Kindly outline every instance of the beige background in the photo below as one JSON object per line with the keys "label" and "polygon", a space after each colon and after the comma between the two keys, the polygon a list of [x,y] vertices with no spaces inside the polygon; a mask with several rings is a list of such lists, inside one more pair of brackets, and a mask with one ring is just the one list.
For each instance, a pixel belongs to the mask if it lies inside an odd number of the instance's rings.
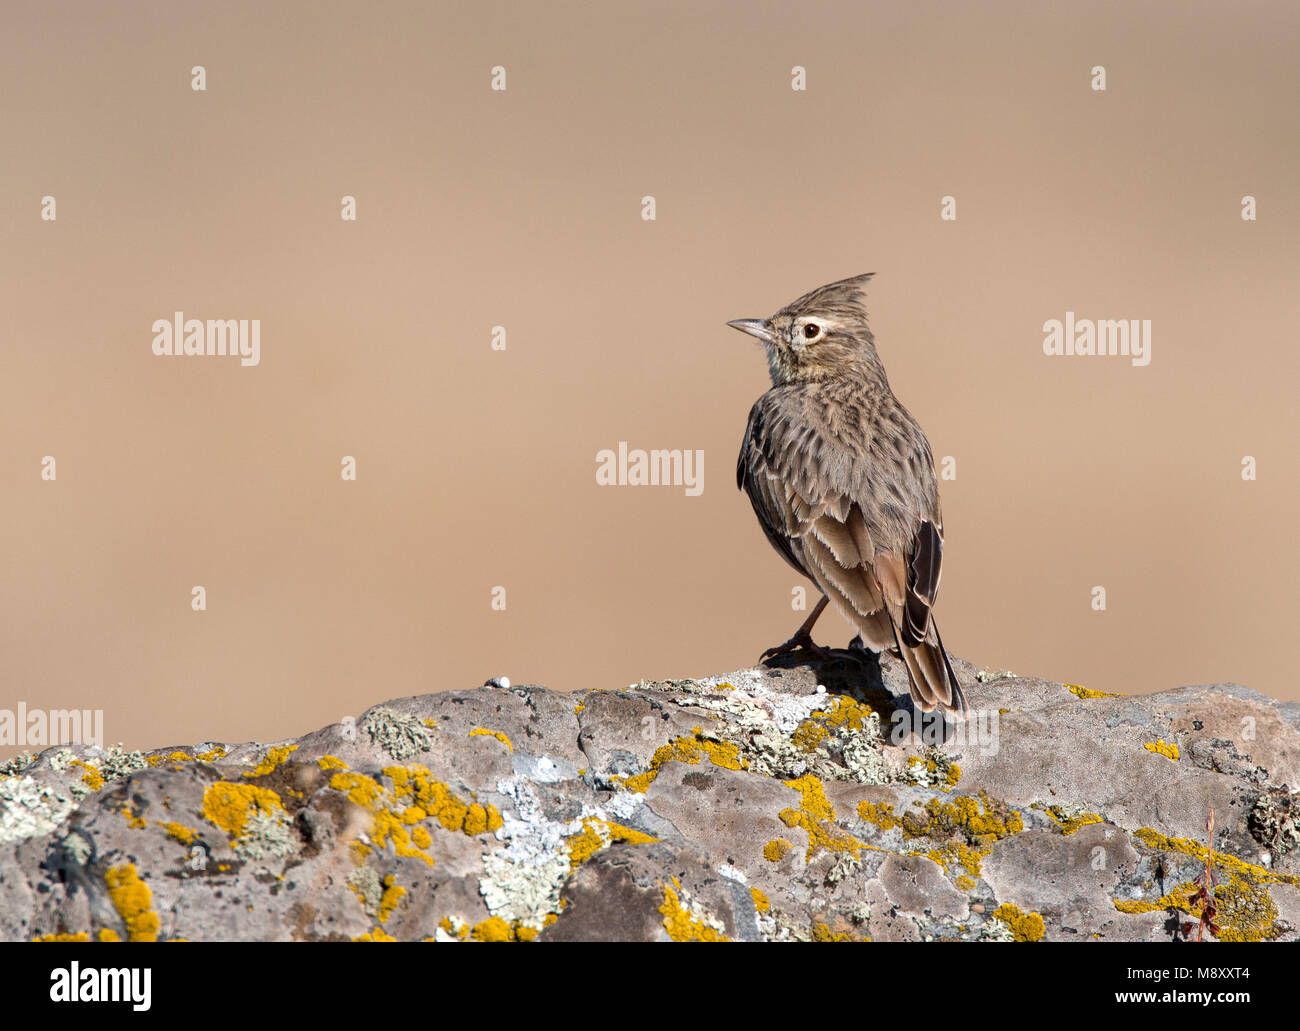
{"label": "beige background", "polygon": [[[10,2],[0,27],[3,346],[0,352],[2,706],[103,707],[106,739],[139,746],[294,735],[397,695],[475,686],[494,673],[568,689],[736,669],[794,630],[793,575],[766,543],[732,473],[749,405],[768,385],[760,347],[723,323],[768,314],[814,285],[873,270],[868,309],[893,386],[959,474],[942,488],[948,540],[938,614],[950,650],[979,664],[1128,692],[1231,679],[1294,699],[1292,623],[1297,610],[1296,325],[1299,10],[1291,3],[1001,4],[210,4],[69,5]],[[177,310],[197,318],[261,318],[263,363],[152,356],[150,323]],[[1044,357],[1041,324],[1065,314],[1153,321],[1153,363]],[[706,490],[596,487],[595,453],[623,439],[635,447],[704,449]],[[850,631],[832,614],[817,636],[842,645]],[[359,481],[340,481],[340,456],[358,457]],[[342,195],[358,197],[359,222],[339,220]],[[1259,222],[1240,220],[1242,195],[1258,196]],[[958,222],[939,221],[942,195],[957,197]],[[1259,481],[1240,480],[1241,456],[1257,456]],[[208,588],[208,612],[190,611],[192,585]],[[792,65],[807,66],[808,92],[791,92]],[[40,221],[42,195],[57,197],[58,222]],[[1108,92],[1088,88],[1094,64],[1107,66]],[[488,89],[495,64],[508,68],[508,92]],[[1108,588],[1107,612],[1090,611],[1092,585]],[[508,350],[489,349],[492,325],[508,327]],[[644,194],[658,198],[658,222],[640,220]],[[189,89],[194,64],[207,67],[207,93]],[[490,610],[492,586],[507,587],[508,611]],[[56,483],[39,479],[43,455],[58,459]]]}

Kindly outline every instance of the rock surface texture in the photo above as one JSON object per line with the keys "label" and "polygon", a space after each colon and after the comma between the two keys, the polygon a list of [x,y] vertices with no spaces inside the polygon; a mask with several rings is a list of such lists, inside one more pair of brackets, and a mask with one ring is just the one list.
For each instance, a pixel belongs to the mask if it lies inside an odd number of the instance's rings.
{"label": "rock surface texture", "polygon": [[[1215,924],[1220,940],[1295,940],[1300,931],[1300,708],[1234,685],[1185,688],[1147,696],[1108,696],[1076,686],[957,667],[974,711],[967,724],[915,724],[901,666],[843,659],[827,665],[748,670],[698,680],[647,682],[622,690],[568,694],[530,686],[481,688],[393,700],[345,722],[278,745],[205,743],[149,753],[59,747],[0,766],[0,938],[11,940],[789,940],[1171,940],[1203,933],[1196,881],[1211,866]],[[1215,813],[1212,855],[1206,821]]]}

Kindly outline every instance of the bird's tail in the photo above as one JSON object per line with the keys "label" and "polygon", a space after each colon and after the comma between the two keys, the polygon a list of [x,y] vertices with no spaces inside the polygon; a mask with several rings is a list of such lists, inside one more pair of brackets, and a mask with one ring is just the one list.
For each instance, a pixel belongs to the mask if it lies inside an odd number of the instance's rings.
{"label": "bird's tail", "polygon": [[909,645],[895,629],[895,640],[901,657],[908,672],[913,700],[924,711],[932,711],[937,708],[963,719],[968,711],[966,699],[943,646],[937,625],[931,616],[930,627],[933,632],[933,641],[928,638]]}

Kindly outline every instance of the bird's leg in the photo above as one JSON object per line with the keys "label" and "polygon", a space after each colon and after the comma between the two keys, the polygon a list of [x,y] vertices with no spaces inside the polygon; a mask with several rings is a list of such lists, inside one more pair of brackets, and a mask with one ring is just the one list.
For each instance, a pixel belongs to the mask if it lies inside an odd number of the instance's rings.
{"label": "bird's leg", "polygon": [[760,658],[760,665],[769,659],[804,648],[821,661],[829,661],[832,657],[830,652],[814,643],[811,636],[811,629],[828,603],[828,598],[823,596],[807,619],[790,639],[781,646],[767,649]]}

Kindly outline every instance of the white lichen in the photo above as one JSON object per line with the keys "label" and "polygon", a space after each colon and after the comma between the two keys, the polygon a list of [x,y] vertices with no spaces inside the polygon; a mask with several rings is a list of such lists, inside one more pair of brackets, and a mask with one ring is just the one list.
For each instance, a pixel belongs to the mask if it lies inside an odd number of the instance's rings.
{"label": "white lichen", "polygon": [[0,845],[51,833],[65,820],[75,807],[73,801],[28,775],[22,775],[0,781]]}

